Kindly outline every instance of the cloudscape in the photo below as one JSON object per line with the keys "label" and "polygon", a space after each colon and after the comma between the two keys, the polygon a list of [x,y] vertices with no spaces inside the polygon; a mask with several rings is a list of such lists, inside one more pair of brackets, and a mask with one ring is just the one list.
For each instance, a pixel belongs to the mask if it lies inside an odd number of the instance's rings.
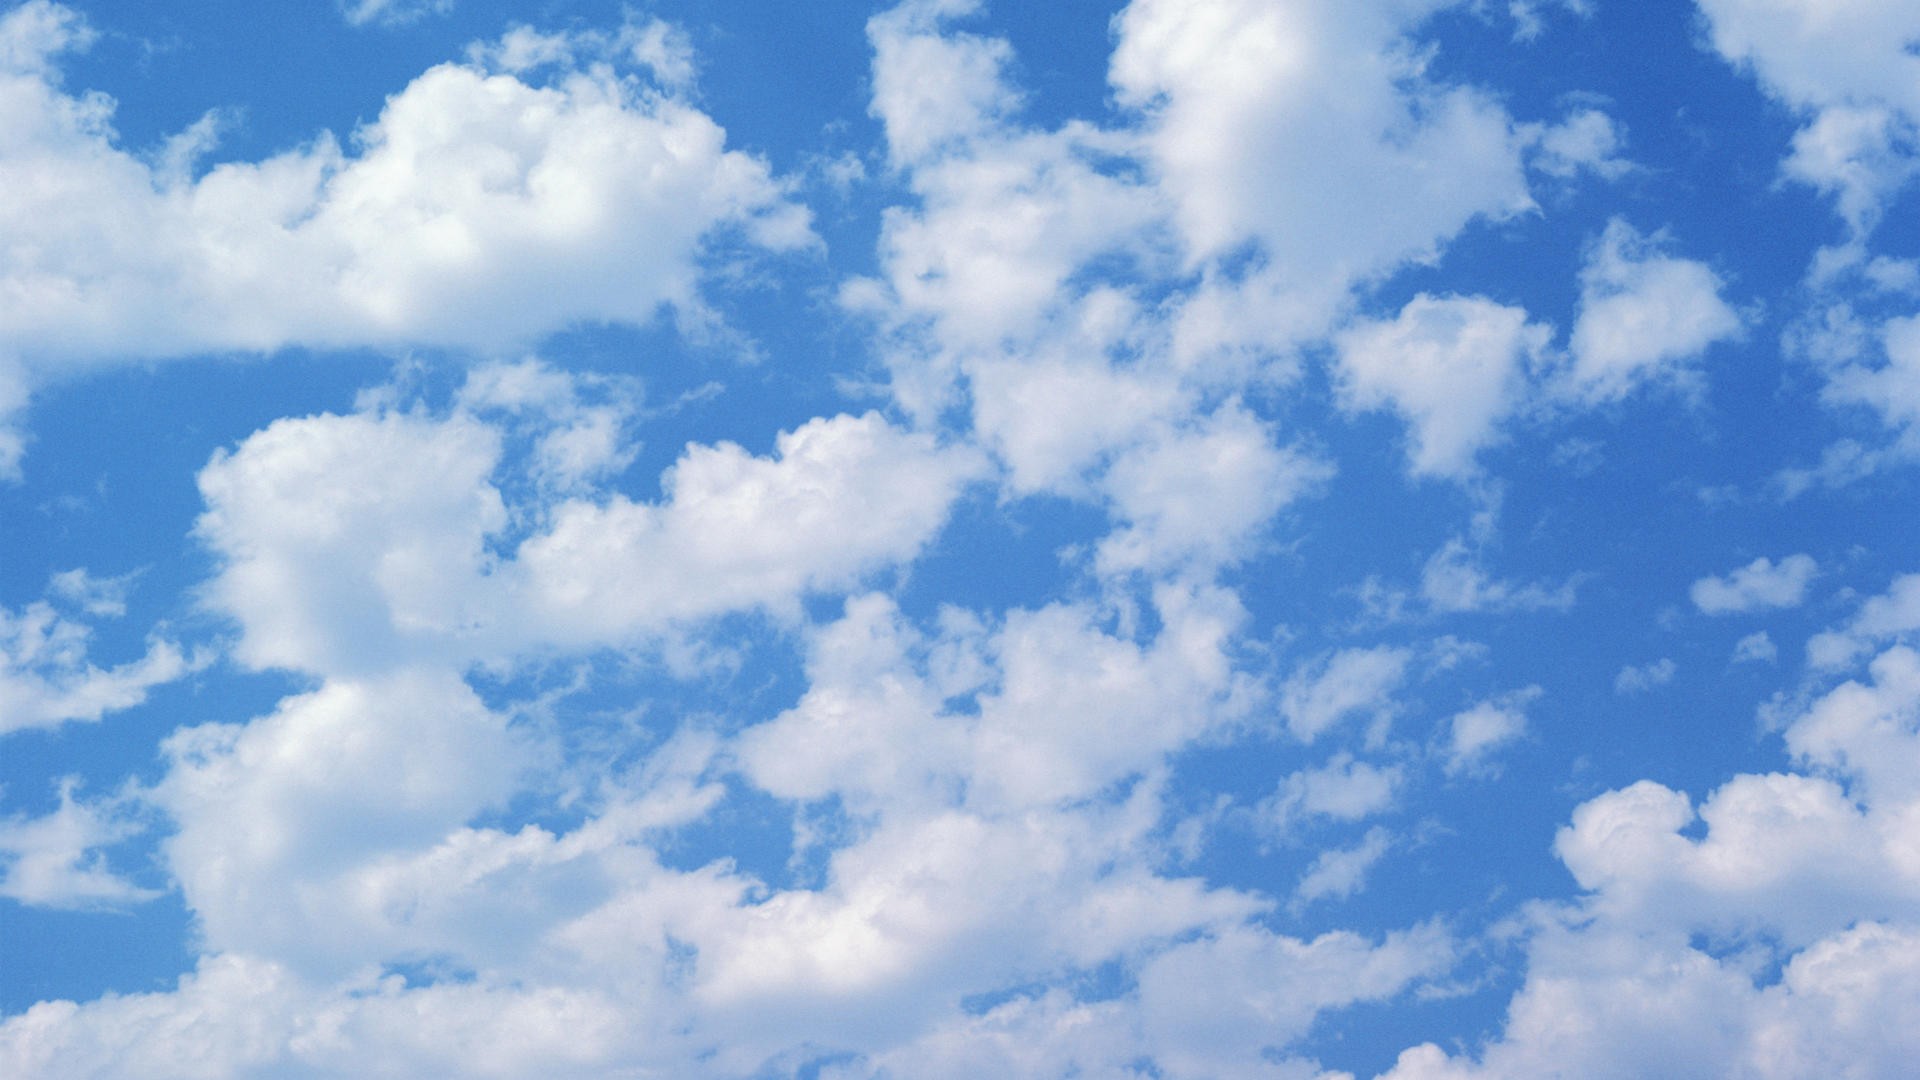
{"label": "cloudscape", "polygon": [[1920,1051],[1920,10],[1908,0],[831,0],[795,5],[726,0],[300,0],[288,3],[0,0],[0,1074],[9,1078],[1185,1078],[1908,1077]]}

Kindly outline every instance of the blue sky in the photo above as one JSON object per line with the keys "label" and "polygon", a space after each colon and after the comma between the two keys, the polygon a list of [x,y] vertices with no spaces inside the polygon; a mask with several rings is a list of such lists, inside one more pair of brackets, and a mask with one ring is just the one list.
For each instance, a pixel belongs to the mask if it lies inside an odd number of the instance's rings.
{"label": "blue sky", "polygon": [[1199,0],[781,5],[405,0],[179,6],[6,0],[0,40],[0,1072],[11,1077],[1463,1077],[1903,1075],[1920,1029],[1920,13],[1894,0],[1702,0],[1690,3]]}

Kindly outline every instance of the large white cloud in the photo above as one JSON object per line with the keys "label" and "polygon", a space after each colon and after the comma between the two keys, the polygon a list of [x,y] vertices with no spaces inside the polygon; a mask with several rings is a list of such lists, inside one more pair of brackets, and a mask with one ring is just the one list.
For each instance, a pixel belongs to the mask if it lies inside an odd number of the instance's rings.
{"label": "large white cloud", "polygon": [[1696,806],[1686,794],[1649,780],[1609,792],[1579,806],[1554,848],[1586,893],[1574,904],[1538,906],[1532,914],[1526,982],[1511,1003],[1503,1034],[1474,1053],[1451,1055],[1430,1044],[1406,1051],[1390,1075],[1396,1079],[1571,1075],[1899,1076],[1916,1048],[1911,1026],[1920,1015],[1920,849],[1913,841],[1920,805],[1920,656],[1900,643],[1872,660],[1866,681],[1847,680],[1795,706],[1782,733],[1798,770],[1734,776]]}
{"label": "large white cloud", "polygon": [[1910,47],[1920,35],[1920,13],[1900,0],[1852,0],[1833,4],[1820,0],[1699,0],[1713,48],[1729,61],[1749,69],[1770,93],[1809,117],[1794,141],[1794,152],[1787,164],[1788,173],[1836,193],[1841,213],[1858,232],[1876,224],[1886,198],[1914,175],[1916,129],[1920,127],[1920,61]]}
{"label": "large white cloud", "polygon": [[0,364],[30,389],[77,367],[210,351],[352,346],[444,345],[496,354],[577,322],[646,322],[667,305],[698,311],[702,250],[725,232],[762,247],[787,251],[813,242],[806,211],[788,200],[764,163],[725,146],[725,133],[711,118],[637,76],[621,52],[551,51],[548,64],[508,71],[489,66],[498,49],[432,68],[388,99],[379,116],[343,145],[331,133],[262,161],[225,161],[198,173],[191,159],[210,148],[211,124],[180,137],[173,167],[119,144],[112,129],[112,100],[62,88],[57,65],[62,53],[86,46],[92,36],[75,12],[46,0],[33,0],[0,16],[0,228],[9,238],[0,270]]}
{"label": "large white cloud", "polygon": [[[242,626],[236,655],[249,665],[333,674],[373,673],[419,662],[462,664],[566,648],[630,644],[731,611],[762,610],[787,616],[809,591],[851,586],[864,574],[910,561],[939,529],[966,483],[979,472],[977,454],[896,428],[876,414],[816,419],[778,437],[773,457],[756,457],[735,444],[692,445],[663,479],[665,500],[652,504],[579,486],[620,447],[616,421],[555,388],[537,391],[537,371],[489,369],[478,371],[458,407],[442,417],[384,408],[279,421],[211,460],[199,479],[208,506],[196,529],[222,563],[205,597]],[[556,498],[552,487],[535,488],[536,505],[508,507],[495,483],[504,433],[486,411],[515,401],[543,417],[532,466],[535,475],[581,493]],[[515,514],[531,532],[510,552],[495,551]]]}

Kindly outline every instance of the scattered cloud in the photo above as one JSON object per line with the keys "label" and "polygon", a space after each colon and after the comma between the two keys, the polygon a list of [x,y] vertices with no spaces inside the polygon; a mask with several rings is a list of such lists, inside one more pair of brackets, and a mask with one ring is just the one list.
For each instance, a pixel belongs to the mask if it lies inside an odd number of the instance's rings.
{"label": "scattered cloud", "polygon": [[1663,658],[1636,666],[1631,665],[1621,668],[1614,680],[1615,693],[1623,695],[1635,695],[1645,693],[1670,682],[1679,668],[1671,658]]}
{"label": "scattered cloud", "polygon": [[1758,610],[1796,607],[1804,602],[1808,586],[1818,571],[1815,559],[1803,553],[1783,557],[1778,564],[1763,556],[1725,576],[1703,578],[1693,582],[1689,594],[1694,606],[1704,614],[1717,615],[1744,613]]}

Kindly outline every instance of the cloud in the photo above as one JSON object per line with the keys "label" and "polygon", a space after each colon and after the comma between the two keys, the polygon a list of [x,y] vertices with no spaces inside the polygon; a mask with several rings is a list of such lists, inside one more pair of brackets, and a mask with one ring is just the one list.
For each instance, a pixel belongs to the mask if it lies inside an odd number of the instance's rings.
{"label": "cloud", "polygon": [[14,239],[0,262],[0,356],[27,390],[96,365],[230,350],[271,351],[284,347],[445,346],[495,354],[581,322],[647,323],[664,307],[699,314],[703,253],[733,236],[754,249],[790,251],[813,243],[806,211],[788,200],[763,162],[725,147],[724,132],[709,117],[636,75],[618,55],[558,64],[543,82],[487,67],[483,58],[434,66],[388,99],[377,118],[353,134],[347,149],[330,133],[261,161],[224,161],[199,175],[163,173],[113,138],[110,98],[70,94],[58,84],[56,61],[89,41],[82,22],[69,9],[37,0],[0,17],[1,109],[15,137],[0,157],[0,230]]}
{"label": "cloud", "polygon": [[134,884],[110,870],[102,850],[141,831],[141,827],[126,816],[122,801],[81,802],[75,798],[78,780],[69,776],[58,784],[59,807],[37,819],[17,815],[0,821],[0,857],[6,864],[0,878],[0,896],[31,906],[77,909],[118,905],[151,899],[160,893]]}
{"label": "cloud", "polygon": [[1736,643],[1732,658],[1734,663],[1746,663],[1750,662],[1771,663],[1777,658],[1778,651],[1768,632],[1761,630],[1745,636]]}
{"label": "cloud", "polygon": [[1644,693],[1670,682],[1677,671],[1677,664],[1669,657],[1640,665],[1623,667],[1617,674],[1614,681],[1614,689],[1617,694],[1631,695]]}
{"label": "cloud", "polygon": [[1536,685],[1492,700],[1485,701],[1454,715],[1448,723],[1445,768],[1450,775],[1471,772],[1485,767],[1486,758],[1498,747],[1524,735],[1527,729],[1526,707],[1544,694],[1542,688]]}
{"label": "cloud", "polygon": [[1407,303],[1393,321],[1357,323],[1336,337],[1341,399],[1348,409],[1391,408],[1406,418],[1410,425],[1409,468],[1413,474],[1462,479],[1476,472],[1475,454],[1498,439],[1497,425],[1517,407],[1526,387],[1526,366],[1537,362],[1552,333],[1549,327],[1529,322],[1525,311],[1477,297],[1435,297],[1422,293]]}
{"label": "cloud", "polygon": [[1742,613],[1763,609],[1796,607],[1804,601],[1807,588],[1818,569],[1815,561],[1805,553],[1783,557],[1777,565],[1763,556],[1723,577],[1707,577],[1695,581],[1690,588],[1689,595],[1696,608],[1704,614],[1719,615]]}
{"label": "cloud", "polygon": [[1742,319],[1721,297],[1722,281],[1705,263],[1659,254],[1662,239],[1645,237],[1619,217],[1610,221],[1581,273],[1581,303],[1569,345],[1573,363],[1565,378],[1564,392],[1585,404],[1596,405],[1624,398],[1640,386],[1676,377],[1682,365],[1717,343],[1737,339],[1744,333]]}
{"label": "cloud", "polygon": [[1572,113],[1559,123],[1540,130],[1538,151],[1530,163],[1533,168],[1556,178],[1571,179],[1583,172],[1591,172],[1612,181],[1630,173],[1635,166],[1617,155],[1626,140],[1620,122],[1597,109],[1587,108]]}
{"label": "cloud", "polygon": [[1367,874],[1392,847],[1392,837],[1385,828],[1376,826],[1368,830],[1361,843],[1352,848],[1323,851],[1313,862],[1296,887],[1293,898],[1293,905],[1298,909],[1318,900],[1347,898],[1364,888]]}
{"label": "cloud", "polygon": [[1568,610],[1576,600],[1576,582],[1572,579],[1554,588],[1542,582],[1525,583],[1494,578],[1480,565],[1479,554],[1460,538],[1455,536],[1431,556],[1423,567],[1420,590],[1421,597],[1434,611],[1446,613]]}
{"label": "cloud", "polygon": [[1173,207],[1173,220],[1191,264],[1205,263],[1251,241],[1264,255],[1258,269],[1241,278],[1214,272],[1185,314],[1184,335],[1192,350],[1274,345],[1310,333],[1338,307],[1349,284],[1429,256],[1472,220],[1508,217],[1532,207],[1521,163],[1521,145],[1506,114],[1486,95],[1428,78],[1416,53],[1403,47],[1402,37],[1431,5],[1388,10],[1318,2],[1277,7],[1245,0],[1186,3],[1139,0],[1118,16],[1110,79],[1120,103],[1145,112],[1145,157]]}
{"label": "cloud", "polygon": [[1292,826],[1302,818],[1322,817],[1342,821],[1355,821],[1387,811],[1394,803],[1396,794],[1406,781],[1405,770],[1399,766],[1381,766],[1354,759],[1350,753],[1340,753],[1322,767],[1294,772],[1282,779],[1276,791],[1260,803],[1257,812],[1265,827],[1284,839]]}
{"label": "cloud", "polygon": [[1837,8],[1807,0],[1780,3],[1751,0],[1701,0],[1711,45],[1726,60],[1752,72],[1766,91],[1811,119],[1796,136],[1787,174],[1838,194],[1841,213],[1858,233],[1874,226],[1886,199],[1913,175],[1915,125],[1920,123],[1920,94],[1913,89],[1920,64],[1906,46],[1920,34],[1920,16],[1897,0],[1864,0]]}
{"label": "cloud", "polygon": [[1912,991],[1920,985],[1920,855],[1910,838],[1920,806],[1920,741],[1911,721],[1920,705],[1920,655],[1900,644],[1871,661],[1867,681],[1848,680],[1804,701],[1786,719],[1783,734],[1797,771],[1735,775],[1697,805],[1685,793],[1644,780],[1589,800],[1576,809],[1553,847],[1585,892],[1575,903],[1537,907],[1527,931],[1528,978],[1509,1006],[1504,1032],[1476,1054],[1453,1056],[1430,1044],[1405,1051],[1389,1078],[1529,1077],[1552,1071],[1583,1075],[1725,1072],[1780,1078],[1840,1070],[1867,1076],[1898,1076],[1911,1050]]}
{"label": "cloud", "polygon": [[1397,709],[1392,696],[1404,679],[1413,656],[1411,650],[1402,647],[1380,646],[1368,649],[1352,648],[1333,653],[1298,668],[1281,688],[1280,711],[1294,737],[1309,743],[1349,716],[1365,715],[1377,722],[1388,720]]}
{"label": "cloud", "polygon": [[[0,736],[23,729],[55,727],[69,721],[94,722],[108,714],[142,705],[152,688],[174,681],[205,664],[209,658],[188,656],[177,643],[156,634],[149,639],[145,656],[105,669],[88,660],[91,627],[61,614],[47,601],[36,601],[15,612],[0,606]],[[78,587],[80,579],[56,578],[56,593]],[[100,607],[101,600],[89,604],[83,598],[83,606]]]}
{"label": "cloud", "polygon": [[1866,599],[1853,617],[1841,627],[1816,634],[1807,644],[1807,658],[1810,665],[1822,670],[1840,670],[1850,665],[1863,653],[1878,643],[1905,636],[1920,628],[1920,574],[1904,574],[1893,579],[1886,593]]}
{"label": "cloud", "polygon": [[[756,457],[735,444],[693,445],[661,479],[666,498],[655,504],[607,494],[592,483],[631,452],[620,435],[620,406],[582,404],[577,386],[525,367],[476,370],[454,409],[439,417],[374,404],[368,411],[278,421],[210,461],[199,476],[207,507],[195,529],[221,563],[205,597],[242,626],[236,654],[247,665],[340,674],[368,673],[420,662],[463,664],[522,656],[548,649],[632,643],[732,611],[759,610],[788,615],[807,592],[853,585],[861,576],[912,558],[942,525],[962,488],[980,471],[976,454],[895,428],[875,414],[816,419],[778,437],[772,457]],[[495,482],[507,424],[533,434],[534,505],[509,505]],[[495,549],[515,518],[535,523],[531,533],[505,553]],[[418,467],[394,471],[396,456]]]}
{"label": "cloud", "polygon": [[432,15],[443,15],[452,10],[454,0],[340,0],[342,13],[349,24],[356,26],[375,24],[383,26],[401,26]]}

